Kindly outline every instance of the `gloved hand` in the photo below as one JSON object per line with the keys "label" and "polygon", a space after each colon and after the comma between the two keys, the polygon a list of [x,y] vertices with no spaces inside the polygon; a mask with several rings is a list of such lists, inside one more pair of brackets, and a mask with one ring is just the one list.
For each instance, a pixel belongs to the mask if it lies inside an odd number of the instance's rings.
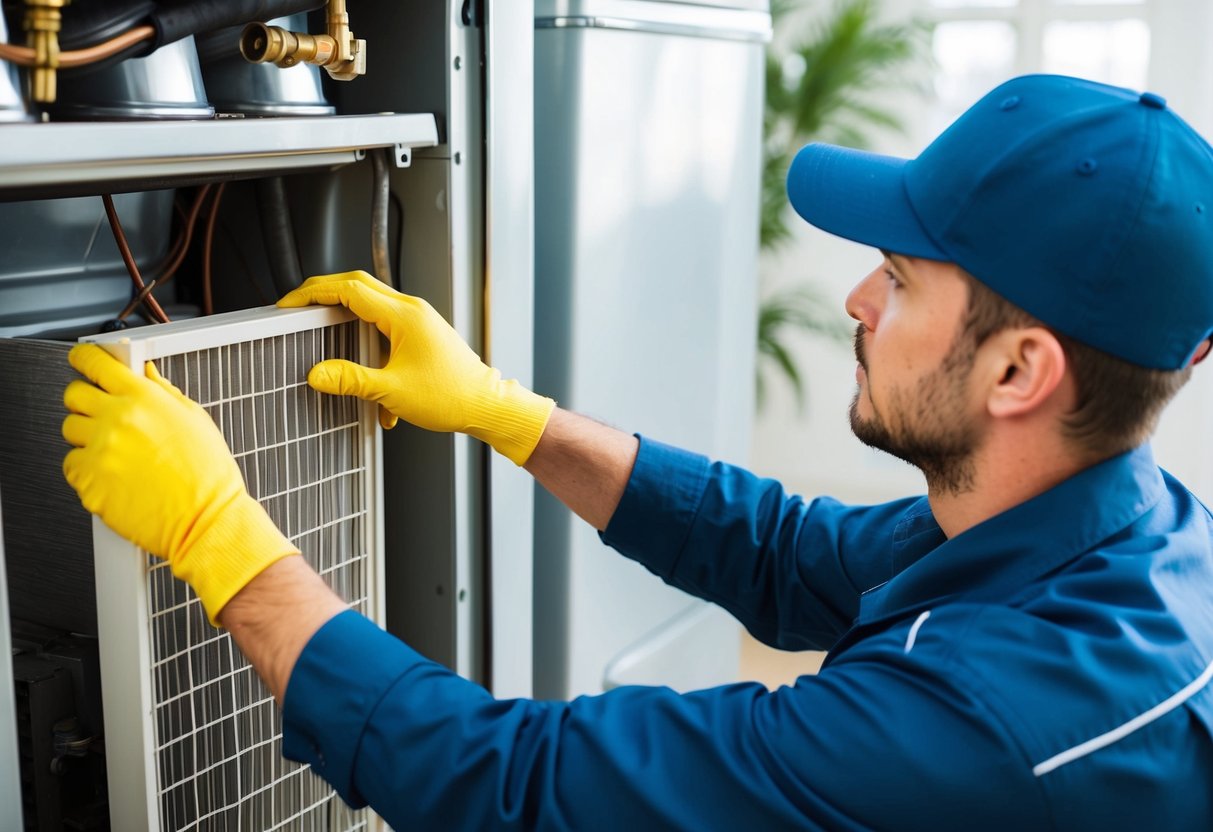
{"label": "gloved hand", "polygon": [[67,454],[63,467],[67,480],[79,494],[85,508],[101,518],[116,533],[168,561],[174,575],[192,585],[213,623],[227,602],[265,568],[281,558],[300,553],[275,526],[262,507],[247,492],[239,469],[211,416],[160,376],[150,361],[142,378],[96,345],[78,345],[69,352],[69,363],[94,384],[76,379],[65,389],[64,402],[70,412],[63,424],[63,437],[76,448]]}
{"label": "gloved hand", "polygon": [[280,307],[298,307],[310,304],[343,304],[364,320],[373,324],[390,340],[390,356],[382,370],[334,359],[320,362],[308,374],[309,385],[322,392],[356,396],[380,403],[380,421],[385,430],[394,426],[398,417],[430,431],[465,432],[485,442],[520,466],[525,463],[538,443],[556,402],[529,391],[514,380],[502,380],[500,373],[482,362],[457,333],[425,300],[398,292],[361,270],[312,278],[277,302]]}

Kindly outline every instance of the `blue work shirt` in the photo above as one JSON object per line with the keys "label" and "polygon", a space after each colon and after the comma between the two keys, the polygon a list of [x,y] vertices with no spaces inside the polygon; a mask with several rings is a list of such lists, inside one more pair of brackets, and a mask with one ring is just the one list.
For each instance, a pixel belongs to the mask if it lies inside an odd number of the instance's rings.
{"label": "blue work shirt", "polygon": [[1110,459],[949,540],[921,497],[867,508],[787,496],[775,482],[643,439],[633,473],[603,539],[668,582],[729,609],[755,636],[776,647],[830,649],[823,670],[772,692],[750,682],[679,695],[665,688],[628,687],[567,702],[498,700],[350,612],[335,617],[312,638],[293,669],[284,704],[285,754],[310,764],[354,806],[369,803],[397,829],[595,829],[1166,830],[1213,830],[1213,524],[1208,510],[1178,482],[1158,469],[1147,446]]}

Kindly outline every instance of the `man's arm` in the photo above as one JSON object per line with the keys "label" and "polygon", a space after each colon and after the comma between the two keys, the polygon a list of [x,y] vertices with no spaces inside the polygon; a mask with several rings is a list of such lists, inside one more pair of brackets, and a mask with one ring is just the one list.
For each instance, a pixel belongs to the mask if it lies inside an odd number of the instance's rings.
{"label": "man's arm", "polygon": [[333,617],[348,609],[348,605],[335,594],[303,558],[295,557],[281,560],[266,568],[233,597],[219,614],[219,623],[230,632],[237,645],[263,680],[277,701],[281,704],[295,663],[314,634]]}
{"label": "man's arm", "polygon": [[625,490],[636,458],[639,441],[633,436],[571,412],[555,409],[539,442],[524,467],[545,488],[579,516],[599,531],[605,530]]}
{"label": "man's arm", "polygon": [[309,642],[293,673],[283,707],[284,753],[309,765],[355,807],[369,804],[397,829],[849,829],[1035,829],[1049,826],[1044,793],[1021,749],[980,697],[981,677],[948,665],[971,609],[951,616],[940,609],[918,633],[914,651],[905,653],[911,619],[851,649],[821,675],[771,693],[751,682],[679,695],[667,688],[630,686],[568,702],[495,699],[480,687],[420,655],[354,612],[333,617]]}
{"label": "man's arm", "polygon": [[533,393],[482,362],[448,323],[424,301],[398,292],[360,271],[312,278],[278,302],[283,307],[341,303],[388,337],[391,351],[383,368],[326,360],[312,369],[307,381],[320,392],[359,396],[379,403],[385,428],[399,418],[428,430],[465,432],[482,440],[535,476],[550,492],[599,531],[606,542],[676,586],[724,606],[767,643],[804,648],[828,646],[851,623],[861,591],[890,577],[889,550],[856,545],[861,537],[890,539],[897,509],[859,515],[825,502],[810,505],[784,494],[776,482],[761,481],[733,467],[709,465],[703,458],[675,452],[556,408],[552,400]]}

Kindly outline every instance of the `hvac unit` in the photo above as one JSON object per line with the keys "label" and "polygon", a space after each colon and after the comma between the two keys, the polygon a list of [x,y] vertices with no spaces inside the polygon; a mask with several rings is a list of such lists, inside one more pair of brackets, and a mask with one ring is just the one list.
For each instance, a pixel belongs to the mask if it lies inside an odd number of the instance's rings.
{"label": "hvac unit", "polygon": [[[272,697],[225,631],[212,628],[198,599],[162,562],[133,546],[93,519],[97,609],[111,819],[114,830],[315,829],[348,830],[377,828],[380,821],[367,811],[353,811],[315,774],[281,756],[281,721]],[[332,588],[357,610],[382,624],[382,577],[378,432],[373,407],[353,398],[320,395],[306,384],[306,373],[317,362],[331,357],[369,363],[376,359],[377,333],[338,308],[316,307],[298,310],[256,309],[90,337],[133,369],[153,360],[162,374],[205,408],[219,426],[240,467],[250,492]]]}

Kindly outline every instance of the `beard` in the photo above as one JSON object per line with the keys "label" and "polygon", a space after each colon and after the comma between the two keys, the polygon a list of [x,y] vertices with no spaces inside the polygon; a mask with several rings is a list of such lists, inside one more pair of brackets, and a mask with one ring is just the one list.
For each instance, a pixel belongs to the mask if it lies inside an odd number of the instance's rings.
{"label": "beard", "polygon": [[[862,387],[858,389],[851,403],[849,415],[852,431],[861,442],[913,465],[922,472],[932,493],[960,494],[972,490],[974,483],[974,453],[979,444],[980,434],[976,426],[967,418],[965,388],[976,353],[974,346],[961,344],[961,334],[942,363],[918,382],[912,394],[901,388],[893,388],[888,395],[888,418],[882,418],[871,398],[872,381],[869,374],[867,381],[867,393],[873,414],[870,418],[860,416],[859,399],[865,394]],[[855,353],[860,366],[868,373],[862,338],[865,328],[860,324],[855,334]]]}

